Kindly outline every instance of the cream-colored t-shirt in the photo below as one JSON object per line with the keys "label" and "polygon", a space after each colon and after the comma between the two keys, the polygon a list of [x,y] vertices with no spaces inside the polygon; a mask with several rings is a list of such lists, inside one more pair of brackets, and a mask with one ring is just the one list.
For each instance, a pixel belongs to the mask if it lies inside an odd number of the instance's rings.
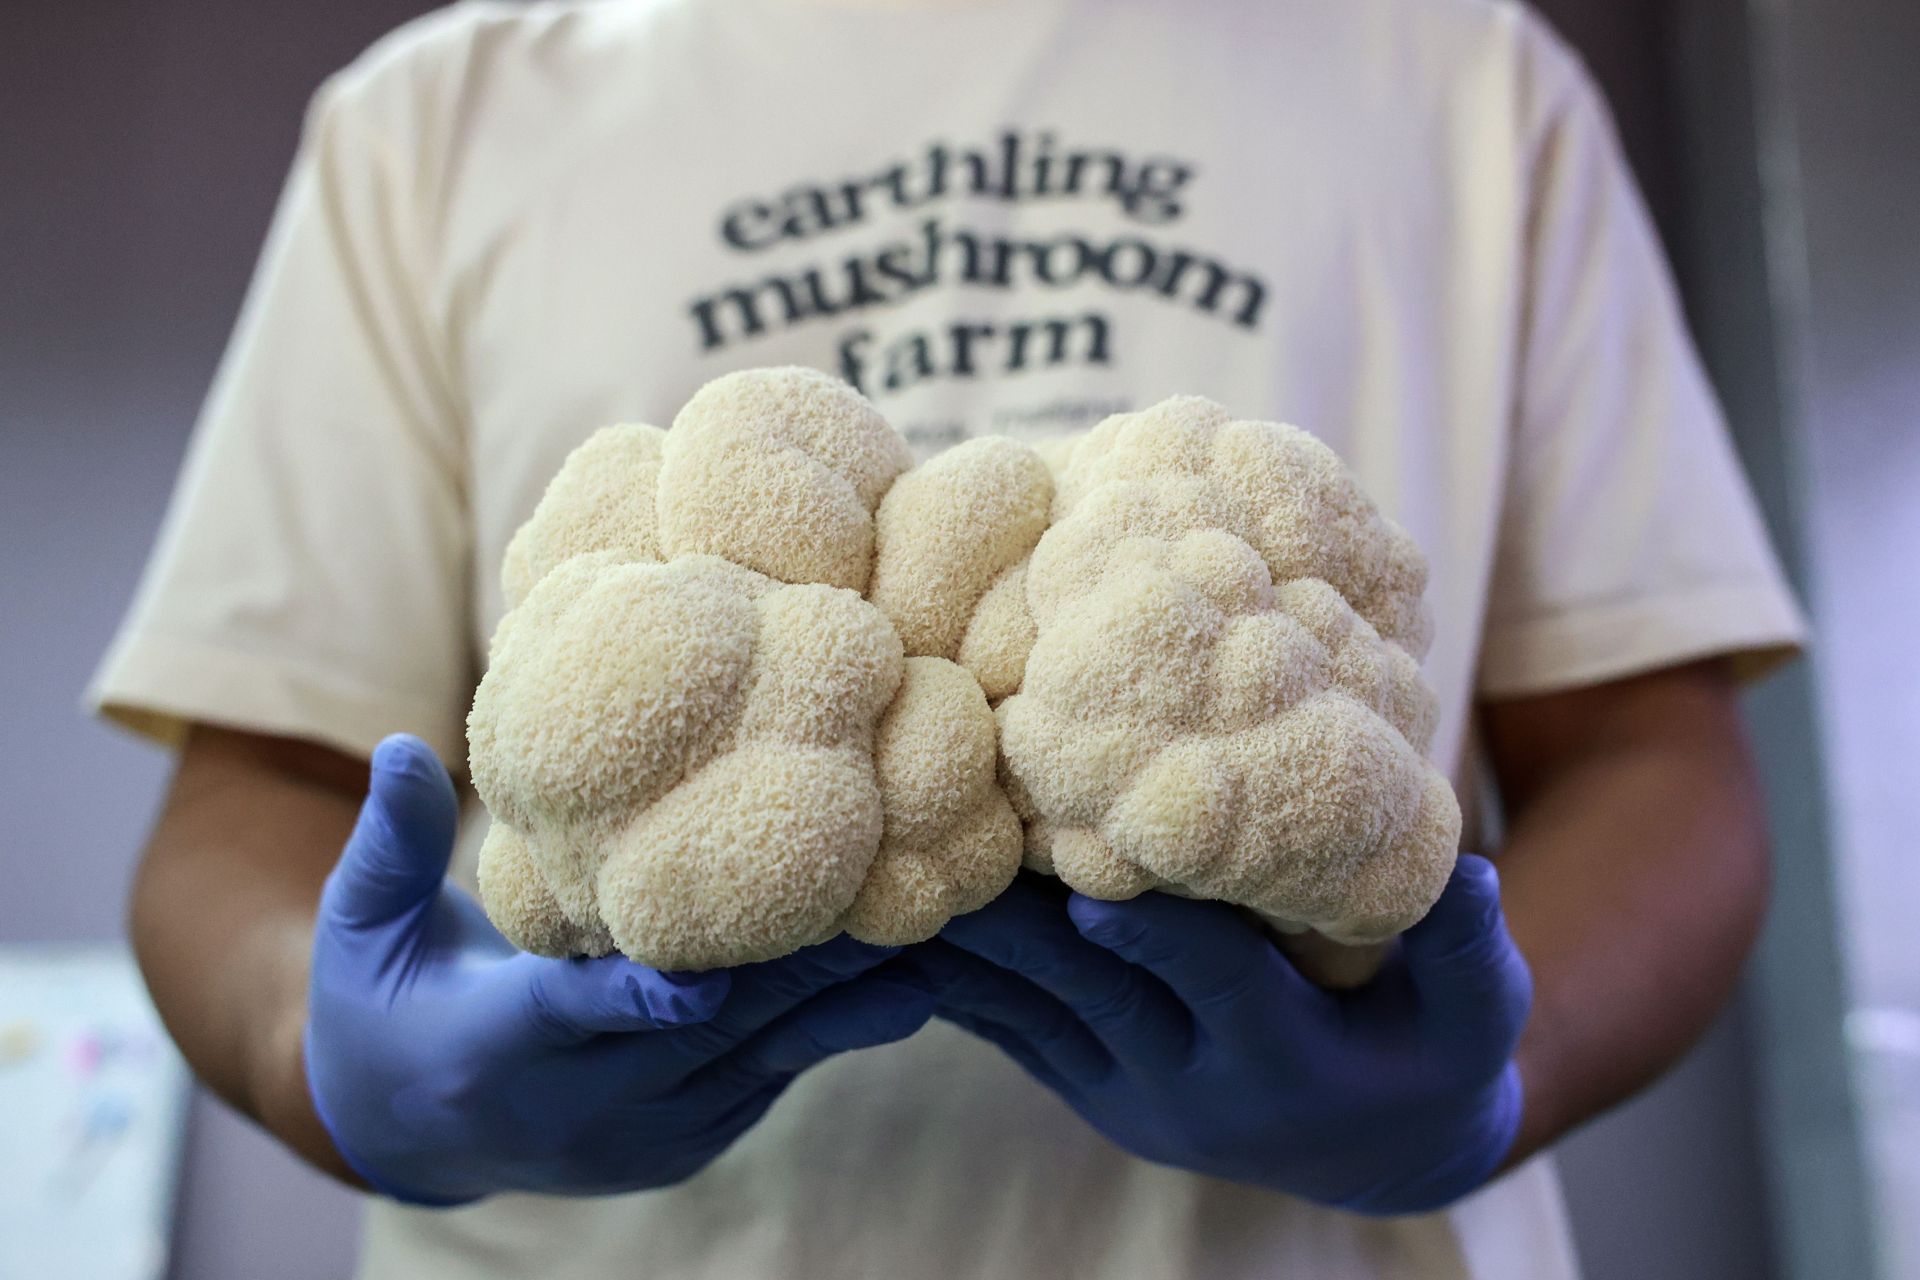
{"label": "cream-colored t-shirt", "polygon": [[[609,0],[542,5],[462,4],[404,28],[324,87],[143,587],[93,689],[106,713],[165,738],[187,720],[226,722],[367,751],[388,731],[413,730],[458,764],[465,711],[500,603],[501,550],[569,449],[603,423],[665,423],[701,382],[740,366],[810,363],[860,384],[923,454],[978,432],[1042,439],[1181,391],[1210,395],[1243,416],[1291,420],[1323,436],[1430,553],[1441,764],[1470,792],[1475,699],[1554,690],[1724,652],[1756,661],[1796,643],[1801,625],[1765,541],[1600,99],[1576,60],[1524,10],[1488,0],[1064,0],[907,6],[752,0]],[[1446,1213],[1380,1223],[1132,1160],[990,1048],[938,1023],[904,1044],[840,1058],[803,1077],[757,1129],[685,1186],[644,1195],[572,1202],[511,1195],[451,1213],[373,1206],[362,1274],[371,1278],[1275,1277],[1333,1280],[1568,1280],[1576,1271],[1551,1167],[1536,1161]]]}

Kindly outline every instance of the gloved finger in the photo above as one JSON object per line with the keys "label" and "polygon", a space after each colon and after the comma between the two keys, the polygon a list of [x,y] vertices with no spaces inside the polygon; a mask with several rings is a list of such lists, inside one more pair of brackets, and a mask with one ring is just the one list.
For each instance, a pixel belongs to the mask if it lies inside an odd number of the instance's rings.
{"label": "gloved finger", "polygon": [[1102,901],[1074,893],[1066,911],[1080,935],[1156,976],[1186,1005],[1195,1020],[1212,1035],[1228,1043],[1237,1043],[1271,1024],[1275,999],[1283,1000],[1296,1014],[1321,1012],[1327,998],[1293,969],[1261,930],[1227,905],[1150,892],[1128,901]]}
{"label": "gloved finger", "polygon": [[[1018,1040],[1033,1061],[1045,1064],[1046,1073],[1067,1084],[1090,1084],[1110,1076],[1116,1068],[1115,1056],[1066,1004],[1025,977],[938,939],[914,948],[896,964],[911,964],[933,992],[937,1015],[969,1030],[988,1023]],[[1026,1058],[1017,1054],[1015,1059],[1039,1075]]]}
{"label": "gloved finger", "polygon": [[[609,1194],[653,1189],[680,1184],[707,1166],[766,1114],[792,1081],[788,1078],[764,1083],[762,1087],[700,1099],[697,1106],[679,1094],[671,1100],[642,1100],[634,1111],[623,1111],[619,1100],[609,1104],[609,1122],[569,1146],[569,1181],[555,1190],[571,1196]],[[624,1053],[615,1041],[582,1048],[579,1057],[592,1060],[584,1069],[588,1075],[602,1078],[620,1073]],[[643,1116],[647,1142],[634,1141],[638,1116]]]}
{"label": "gloved finger", "polygon": [[1147,1071],[1169,1071],[1185,1061],[1193,1042],[1193,1021],[1164,983],[1082,937],[1057,898],[1021,880],[984,908],[949,921],[940,936],[953,945],[1022,976],[1063,1002],[1121,1063]]}
{"label": "gloved finger", "polygon": [[521,953],[501,962],[488,977],[489,1000],[499,1015],[487,1032],[500,1039],[518,1032],[530,1042],[554,1046],[576,1045],[603,1034],[672,1029],[705,1022],[715,1015],[728,993],[731,979],[726,971],[691,974],[662,973],[620,957],[560,959]]}
{"label": "gloved finger", "polygon": [[771,961],[745,965],[728,971],[732,988],[712,1019],[674,1032],[668,1039],[663,1053],[648,1064],[647,1081],[655,1086],[683,1077],[708,1062],[716,1060],[777,1019],[821,994],[890,960],[899,949],[872,946],[843,935],[832,940]]}
{"label": "gloved finger", "polygon": [[1508,931],[1500,903],[1498,874],[1490,860],[1471,854],[1462,854],[1444,891],[1428,915],[1403,935],[1402,950],[1423,1021],[1458,1042],[1484,1045],[1490,1054],[1508,1055],[1524,1024],[1531,1001],[1532,983],[1529,969]]}
{"label": "gloved finger", "polygon": [[1047,1058],[1015,1031],[981,1016],[957,1009],[942,1009],[937,1012],[938,1017],[995,1046],[1037,1081],[1072,1105],[1077,1106],[1079,1095],[1073,1084],[1058,1072]]}
{"label": "gloved finger", "polygon": [[879,977],[866,977],[837,986],[814,997],[802,1006],[778,1018],[690,1080],[691,1099],[711,1088],[757,1090],[772,1080],[788,1079],[831,1057],[904,1039],[918,1031],[933,1014],[933,998],[916,986]]}
{"label": "gloved finger", "polygon": [[873,946],[844,935],[771,961],[747,965],[732,971],[734,990],[715,1020],[715,1029],[744,1035],[759,1030],[813,996],[874,969],[896,956],[899,948]]}
{"label": "gloved finger", "polygon": [[453,846],[459,806],[448,773],[428,744],[410,735],[393,735],[380,742],[372,756],[369,790],[353,830],[322,892],[322,914],[347,927],[367,928],[399,919],[435,897],[446,872]]}

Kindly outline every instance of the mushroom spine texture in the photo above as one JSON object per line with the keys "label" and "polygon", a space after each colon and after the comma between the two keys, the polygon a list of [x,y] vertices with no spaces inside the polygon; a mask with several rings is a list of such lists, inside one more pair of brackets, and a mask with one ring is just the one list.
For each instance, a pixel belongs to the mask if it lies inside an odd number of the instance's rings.
{"label": "mushroom spine texture", "polygon": [[1026,862],[1097,898],[1123,898],[1153,889],[1244,904],[1288,932],[1310,929],[1351,945],[1380,942],[1420,920],[1444,887],[1457,853],[1461,814],[1448,781],[1426,761],[1437,705],[1419,670],[1431,625],[1421,603],[1427,568],[1411,537],[1377,511],[1334,453],[1304,430],[1232,419],[1217,403],[1183,397],[1107,420],[1075,444],[1062,466],[1050,525],[1022,573],[1033,636],[1017,690],[998,705],[1004,778],[1026,826]]}
{"label": "mushroom spine texture", "polygon": [[480,889],[489,915],[512,942],[551,955],[622,953],[663,969],[703,969],[769,959],[846,931],[871,943],[902,944],[930,937],[951,915],[984,905],[1010,882],[1021,860],[1021,828],[996,779],[996,726],[974,677],[947,659],[906,655],[894,623],[861,595],[872,572],[876,506],[910,459],[903,441],[853,389],[806,369],[731,374],[700,390],[666,432],[640,425],[600,431],[571,455],[505,553],[501,579],[507,602],[468,721],[470,773],[494,819],[480,853]]}
{"label": "mushroom spine texture", "polygon": [[908,944],[997,896],[1023,861],[1097,897],[1123,897],[1153,888],[1244,903],[1287,929],[1313,928],[1340,942],[1374,942],[1414,923],[1436,897],[1453,860],[1460,818],[1449,786],[1423,759],[1435,712],[1416,662],[1426,643],[1423,560],[1409,538],[1375,510],[1331,451],[1297,428],[1231,420],[1219,406],[1191,397],[1109,419],[1088,435],[1036,449],[998,437],[966,442],[913,469],[904,441],[856,391],[822,374],[792,367],[731,374],[701,388],[668,430],[608,427],[574,450],[508,548],[500,571],[507,604],[469,720],[470,772],[494,819],[481,853],[482,897],[493,920],[518,946],[552,955],[623,953],[661,968],[700,969],[770,958],[845,931],[870,942]]}

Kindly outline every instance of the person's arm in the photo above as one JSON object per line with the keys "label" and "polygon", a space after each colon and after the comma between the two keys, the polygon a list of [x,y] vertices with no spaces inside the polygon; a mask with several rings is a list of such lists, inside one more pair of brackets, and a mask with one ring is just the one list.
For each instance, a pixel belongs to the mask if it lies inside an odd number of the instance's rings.
{"label": "person's arm", "polygon": [[350,832],[369,777],[367,763],[314,743],[197,726],[180,752],[177,771],[133,883],[130,913],[131,939],[152,997],[172,1037],[195,1072],[219,1097],[266,1128],[314,1167],[360,1186],[315,1116],[304,1074],[301,1042],[315,913],[324,882]]}
{"label": "person's arm", "polygon": [[369,766],[319,747],[204,729],[190,735],[175,784],[136,881],[132,923],[138,956],[162,1018],[201,1078],[317,1168],[417,1205],[462,1204],[500,1190],[595,1195],[669,1185],[697,1173],[758,1120],[797,1075],[828,1056],[909,1036],[932,1012],[926,993],[876,972],[894,953],[841,938],[774,961],[704,974],[666,974],[618,957],[559,959],[520,953],[493,928],[472,896],[444,882],[458,818],[454,787],[441,763],[421,739],[397,734],[380,743]]}
{"label": "person's arm", "polygon": [[1511,1164],[1649,1083],[1684,1053],[1727,1000],[1759,925],[1769,887],[1768,852],[1754,773],[1745,745],[1732,680],[1717,660],[1571,691],[1484,704],[1484,727],[1507,813],[1507,837],[1498,859],[1509,927],[1535,974],[1534,1008],[1517,1055],[1527,1101]]}

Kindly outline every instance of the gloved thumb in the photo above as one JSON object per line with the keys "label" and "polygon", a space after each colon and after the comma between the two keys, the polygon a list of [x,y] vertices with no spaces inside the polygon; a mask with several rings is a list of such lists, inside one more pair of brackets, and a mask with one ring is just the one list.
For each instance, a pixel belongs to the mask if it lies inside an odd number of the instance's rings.
{"label": "gloved thumb", "polygon": [[451,857],[458,811],[452,780],[433,750],[417,737],[398,733],[383,740],[373,752],[369,790],[352,833],[323,891],[322,910],[341,924],[365,928],[401,918],[437,893]]}
{"label": "gloved thumb", "polygon": [[1403,953],[1422,1007],[1422,1015],[1457,1040],[1484,1044],[1508,1052],[1526,1019],[1532,999],[1531,972],[1508,932],[1500,900],[1499,876],[1489,859],[1462,853],[1443,894],[1428,916],[1402,936]]}

